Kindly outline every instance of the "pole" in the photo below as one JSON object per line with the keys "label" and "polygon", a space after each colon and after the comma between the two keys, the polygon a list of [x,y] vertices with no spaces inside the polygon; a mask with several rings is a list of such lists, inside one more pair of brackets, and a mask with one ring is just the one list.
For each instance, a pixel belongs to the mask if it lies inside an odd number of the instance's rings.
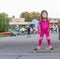
{"label": "pole", "polygon": [[60,39],[60,27],[59,29],[59,41]]}
{"label": "pole", "polygon": [[58,27],[59,37],[59,41],[60,39],[60,18],[58,21]]}

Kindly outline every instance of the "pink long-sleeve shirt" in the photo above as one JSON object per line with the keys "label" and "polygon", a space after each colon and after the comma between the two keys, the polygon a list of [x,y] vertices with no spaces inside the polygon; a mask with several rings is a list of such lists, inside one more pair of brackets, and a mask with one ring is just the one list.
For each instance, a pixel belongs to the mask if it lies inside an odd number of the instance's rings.
{"label": "pink long-sleeve shirt", "polygon": [[39,23],[39,27],[41,31],[47,31],[49,28],[49,24],[50,24],[49,20],[43,21],[44,20],[40,20]]}

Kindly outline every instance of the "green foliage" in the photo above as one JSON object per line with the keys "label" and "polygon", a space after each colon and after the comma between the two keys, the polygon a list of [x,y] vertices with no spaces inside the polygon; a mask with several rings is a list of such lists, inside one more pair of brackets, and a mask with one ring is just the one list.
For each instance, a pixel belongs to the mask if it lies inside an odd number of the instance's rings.
{"label": "green foliage", "polygon": [[0,13],[0,32],[3,32],[8,31],[9,21],[8,15],[5,13]]}
{"label": "green foliage", "polygon": [[31,20],[35,19],[39,20],[40,18],[40,13],[38,12],[29,12],[31,13],[27,12],[23,12],[23,14],[22,12],[20,16],[21,18],[24,17],[26,21],[33,21]]}

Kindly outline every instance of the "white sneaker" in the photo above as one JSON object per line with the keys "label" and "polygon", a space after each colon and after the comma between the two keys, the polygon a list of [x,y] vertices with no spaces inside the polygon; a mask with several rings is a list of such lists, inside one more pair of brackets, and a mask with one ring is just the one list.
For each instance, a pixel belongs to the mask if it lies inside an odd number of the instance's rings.
{"label": "white sneaker", "polygon": [[35,53],[40,50],[40,46],[38,46],[35,50],[34,48],[34,53]]}
{"label": "white sneaker", "polygon": [[54,52],[54,48],[52,46],[48,46],[50,47],[45,49],[50,49],[51,52]]}
{"label": "white sneaker", "polygon": [[48,48],[45,49],[49,49],[53,47],[51,46],[48,47]]}
{"label": "white sneaker", "polygon": [[49,48],[52,48],[52,46],[49,46]]}
{"label": "white sneaker", "polygon": [[52,46],[48,47],[50,48],[51,52],[54,52],[54,48]]}
{"label": "white sneaker", "polygon": [[36,48],[39,50],[42,48],[39,46]]}

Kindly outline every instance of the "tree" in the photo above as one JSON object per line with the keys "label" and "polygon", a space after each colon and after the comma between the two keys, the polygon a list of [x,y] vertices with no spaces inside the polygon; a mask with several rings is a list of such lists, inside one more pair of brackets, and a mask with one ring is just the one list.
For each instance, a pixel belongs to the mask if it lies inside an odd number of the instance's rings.
{"label": "tree", "polygon": [[29,12],[31,13],[27,12],[22,12],[24,13],[21,13],[20,17],[23,18],[25,18],[25,21],[33,21],[31,20],[35,19],[39,20],[40,18],[40,13],[38,12]]}
{"label": "tree", "polygon": [[5,13],[0,13],[0,32],[3,32],[8,31],[9,21],[8,15]]}

